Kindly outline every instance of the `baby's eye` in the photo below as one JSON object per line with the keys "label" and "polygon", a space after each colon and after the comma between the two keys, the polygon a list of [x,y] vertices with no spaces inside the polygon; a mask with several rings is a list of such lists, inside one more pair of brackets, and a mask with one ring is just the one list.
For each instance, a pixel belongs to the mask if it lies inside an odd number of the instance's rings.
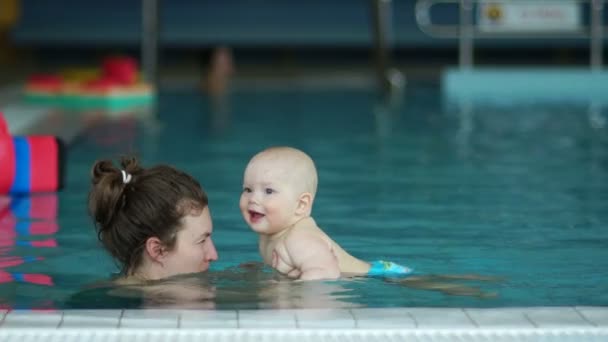
{"label": "baby's eye", "polygon": [[247,187],[244,187],[243,190],[244,193],[250,193],[252,192],[251,188]]}
{"label": "baby's eye", "polygon": [[271,194],[275,192],[274,190],[270,188],[266,188],[265,191],[266,194]]}

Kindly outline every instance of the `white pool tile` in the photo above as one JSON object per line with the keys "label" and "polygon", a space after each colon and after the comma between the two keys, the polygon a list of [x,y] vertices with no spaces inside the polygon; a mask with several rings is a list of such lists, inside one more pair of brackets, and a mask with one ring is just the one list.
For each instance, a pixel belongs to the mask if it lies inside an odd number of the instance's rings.
{"label": "white pool tile", "polygon": [[537,308],[525,308],[523,311],[526,316],[532,321],[534,325],[540,328],[561,328],[571,326],[583,326],[592,327],[592,325],[583,318],[574,308],[568,307],[553,308],[551,307],[539,307]]}
{"label": "white pool tile", "polygon": [[245,329],[293,329],[297,328],[295,315],[293,310],[238,310],[238,327]]}
{"label": "white pool tile", "polygon": [[179,312],[174,310],[124,310],[123,315],[120,320],[119,327],[122,328],[177,328],[178,326]]}
{"label": "white pool tile", "polygon": [[58,311],[42,312],[34,312],[27,310],[15,310],[7,313],[3,322],[1,328],[54,328],[58,327],[62,319],[63,313]]}
{"label": "white pool tile", "polygon": [[382,309],[366,308],[344,309],[256,310],[226,311],[210,310],[73,310],[44,312],[24,310],[9,311],[2,322],[0,329],[6,328],[12,331],[27,331],[32,328],[46,328],[39,331],[56,330],[68,330],[76,328],[109,330],[134,328],[143,329],[188,329],[192,331],[224,331],[248,329],[270,330],[325,329],[341,329],[353,331],[390,329],[416,331],[439,330],[449,334],[451,329],[468,330],[473,334],[485,328],[507,331],[511,335],[523,330],[537,331],[541,334],[560,332],[567,334],[580,333],[587,331],[592,334],[608,334],[608,308],[600,307],[538,307],[522,308],[490,308],[486,309],[474,308],[461,309],[453,308],[394,308]]}
{"label": "white pool tile", "polygon": [[222,311],[208,310],[210,311],[190,310],[185,310],[180,312],[180,328],[185,329],[196,329],[200,328],[211,329],[233,329],[238,327],[237,315],[237,311],[230,310]]}
{"label": "white pool tile", "polygon": [[364,309],[352,309],[351,311],[357,323],[357,328],[364,329],[409,329],[417,327],[413,319],[407,308],[389,308],[385,309],[377,308],[368,308]]}
{"label": "white pool tile", "polygon": [[469,318],[462,309],[442,308],[410,308],[409,311],[415,321],[418,328],[435,328],[439,329],[462,328],[470,329],[476,327],[474,323]]}
{"label": "white pool tile", "polygon": [[534,328],[534,326],[525,315],[522,308],[513,308],[497,309],[493,308],[487,309],[477,309],[473,308],[471,309],[464,309],[465,313],[480,327],[487,328],[511,328],[515,327],[524,328]]}
{"label": "white pool tile", "polygon": [[122,314],[122,310],[65,310],[64,313],[63,319],[59,327],[62,328],[77,328],[81,327],[104,328],[118,328],[120,318]]}
{"label": "white pool tile", "polygon": [[584,316],[586,320],[590,322],[595,326],[604,328],[608,327],[608,307],[576,307],[575,309]]}
{"label": "white pool tile", "polygon": [[323,329],[351,329],[356,328],[356,321],[353,315],[349,310],[339,309],[304,309],[302,310],[297,310],[296,315],[299,328],[310,329],[322,328]]}

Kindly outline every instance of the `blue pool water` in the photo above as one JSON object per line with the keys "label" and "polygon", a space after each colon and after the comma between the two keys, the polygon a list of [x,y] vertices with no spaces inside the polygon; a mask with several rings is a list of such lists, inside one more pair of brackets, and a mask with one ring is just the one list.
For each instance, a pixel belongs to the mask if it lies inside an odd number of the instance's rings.
{"label": "blue pool water", "polygon": [[[74,298],[74,294],[99,281],[107,280],[117,268],[99,245],[85,207],[91,165],[96,158],[115,157],[126,152],[136,152],[147,165],[163,162],[185,169],[200,180],[210,197],[215,229],[214,238],[221,257],[208,274],[188,280],[209,291],[200,307],[231,308],[317,307],[473,306],[479,307],[583,305],[608,305],[608,129],[590,124],[588,108],[564,105],[461,109],[443,105],[436,85],[410,85],[400,103],[382,104],[370,89],[351,87],[234,89],[220,110],[204,96],[189,90],[166,90],[161,92],[157,120],[118,118],[94,124],[69,147],[67,188],[59,194],[14,200],[0,224],[1,306],[15,308],[115,307],[144,306],[147,301],[107,300],[110,290]],[[489,298],[449,295],[433,290],[413,288],[379,279],[350,279],[336,282],[276,283],[272,273],[233,270],[242,262],[259,260],[255,235],[243,223],[238,208],[242,172],[251,155],[270,145],[292,145],[307,151],[317,163],[320,180],[314,215],[321,226],[350,253],[367,260],[384,259],[405,263],[423,274],[478,274],[502,278],[495,282],[467,282],[495,295]]]}

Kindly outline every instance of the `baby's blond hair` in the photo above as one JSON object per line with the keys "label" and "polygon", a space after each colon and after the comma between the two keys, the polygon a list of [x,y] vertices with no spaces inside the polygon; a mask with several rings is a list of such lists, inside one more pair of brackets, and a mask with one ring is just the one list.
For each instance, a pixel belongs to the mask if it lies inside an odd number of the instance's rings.
{"label": "baby's blond hair", "polygon": [[304,152],[295,148],[283,146],[276,147],[271,147],[264,150],[255,155],[252,159],[252,161],[258,159],[265,159],[280,163],[282,165],[289,171],[288,178],[300,191],[310,193],[314,199],[317,190],[318,178],[316,168],[312,159]]}

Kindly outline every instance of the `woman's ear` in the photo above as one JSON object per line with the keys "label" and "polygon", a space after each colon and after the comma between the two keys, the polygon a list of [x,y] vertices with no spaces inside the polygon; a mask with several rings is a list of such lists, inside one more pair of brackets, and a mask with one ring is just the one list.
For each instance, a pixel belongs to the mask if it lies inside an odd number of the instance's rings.
{"label": "woman's ear", "polygon": [[303,192],[300,196],[298,200],[298,205],[296,209],[296,214],[304,216],[306,216],[310,215],[312,206],[313,199],[312,194],[308,192]]}
{"label": "woman's ear", "polygon": [[145,250],[149,257],[153,260],[157,262],[160,262],[163,258],[165,254],[165,249],[163,245],[161,240],[157,237],[151,237],[147,239],[145,246]]}

